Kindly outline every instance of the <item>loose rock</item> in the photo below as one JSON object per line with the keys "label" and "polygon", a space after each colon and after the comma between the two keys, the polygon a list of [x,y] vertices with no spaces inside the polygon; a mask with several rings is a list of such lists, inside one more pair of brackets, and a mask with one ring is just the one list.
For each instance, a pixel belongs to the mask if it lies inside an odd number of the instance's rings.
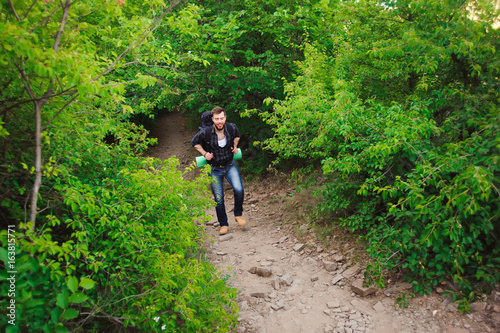
{"label": "loose rock", "polygon": [[304,244],[298,243],[300,244],[296,244],[293,249],[295,250],[293,251],[299,252],[304,249],[306,245]]}
{"label": "loose rock", "polygon": [[342,275],[346,278],[350,278],[354,276],[360,272],[361,268],[358,266],[353,266],[342,273]]}
{"label": "loose rock", "polygon": [[289,286],[293,283],[294,279],[289,275],[287,274],[281,277],[281,283],[282,283],[287,286]]}
{"label": "loose rock", "polygon": [[384,306],[379,300],[373,307],[374,310],[378,312],[382,312],[385,311],[385,307]]}
{"label": "loose rock", "polygon": [[279,290],[281,285],[280,282],[280,278],[276,278],[271,281],[271,285],[275,290]]}
{"label": "loose rock", "polygon": [[327,305],[328,309],[339,308],[340,306],[339,302],[337,301],[331,301],[327,302]]}
{"label": "loose rock", "polygon": [[250,294],[252,297],[261,298],[265,298],[267,297],[267,293],[265,292],[253,292]]}
{"label": "loose rock", "polygon": [[475,302],[470,304],[470,311],[473,312],[481,312],[485,310],[486,308],[487,303],[485,302]]}
{"label": "loose rock", "polygon": [[221,242],[226,241],[227,241],[233,238],[234,237],[230,234],[225,234],[227,235],[223,235],[219,237],[219,239]]}
{"label": "loose rock", "polygon": [[328,260],[323,260],[322,263],[325,270],[329,272],[337,270],[338,265],[337,264],[336,262],[326,261]]}
{"label": "loose rock", "polygon": [[344,276],[340,274],[339,274],[335,276],[332,281],[332,285],[335,285],[344,278]]}
{"label": "loose rock", "polygon": [[278,301],[270,307],[272,308],[272,309],[276,311],[284,308],[285,307],[285,303],[282,301]]}
{"label": "loose rock", "polygon": [[366,287],[363,286],[363,281],[362,279],[358,279],[351,284],[351,289],[357,294],[363,297],[367,296],[371,294],[375,294],[377,292],[377,288],[373,285]]}
{"label": "loose rock", "polygon": [[259,276],[264,277],[268,277],[272,275],[272,270],[268,268],[262,267],[258,267],[256,270],[256,274]]}

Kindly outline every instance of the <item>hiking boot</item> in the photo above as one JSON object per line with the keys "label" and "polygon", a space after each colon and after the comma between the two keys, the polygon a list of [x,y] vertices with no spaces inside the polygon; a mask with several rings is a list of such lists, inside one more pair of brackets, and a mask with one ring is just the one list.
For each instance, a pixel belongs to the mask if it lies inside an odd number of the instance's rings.
{"label": "hiking boot", "polygon": [[227,234],[228,230],[228,227],[226,226],[222,226],[220,229],[219,233],[220,235],[224,235]]}
{"label": "hiking boot", "polygon": [[246,221],[242,216],[239,216],[235,217],[235,219],[239,226],[245,226],[247,222]]}

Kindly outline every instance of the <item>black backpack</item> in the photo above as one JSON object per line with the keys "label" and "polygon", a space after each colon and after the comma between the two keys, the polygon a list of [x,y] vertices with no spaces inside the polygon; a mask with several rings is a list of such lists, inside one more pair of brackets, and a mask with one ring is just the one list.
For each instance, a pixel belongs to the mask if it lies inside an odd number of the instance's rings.
{"label": "black backpack", "polygon": [[198,128],[200,129],[198,130],[202,130],[202,129],[213,125],[212,116],[211,111],[206,111],[202,113],[201,118],[202,126]]}

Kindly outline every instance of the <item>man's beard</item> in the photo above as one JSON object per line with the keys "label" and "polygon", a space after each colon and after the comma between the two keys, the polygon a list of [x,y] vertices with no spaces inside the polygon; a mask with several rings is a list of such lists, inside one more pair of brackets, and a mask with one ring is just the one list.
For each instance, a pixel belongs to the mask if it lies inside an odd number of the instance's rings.
{"label": "man's beard", "polygon": [[225,126],[225,124],[219,125],[215,124],[216,129],[219,130],[223,130]]}

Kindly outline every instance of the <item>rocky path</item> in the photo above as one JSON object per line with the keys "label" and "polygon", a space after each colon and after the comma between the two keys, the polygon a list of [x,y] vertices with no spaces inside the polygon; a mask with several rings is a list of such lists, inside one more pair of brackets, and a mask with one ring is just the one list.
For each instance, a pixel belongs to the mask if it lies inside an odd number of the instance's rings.
{"label": "rocky path", "polygon": [[[295,191],[282,177],[272,177],[258,182],[243,181],[246,193],[244,215],[249,224],[241,228],[230,218],[229,234],[220,237],[214,209],[208,212],[215,218],[206,226],[207,234],[212,240],[207,242],[208,257],[227,277],[228,283],[238,289],[239,323],[236,332],[255,332],[278,333],[282,332],[395,333],[467,333],[500,332],[499,305],[500,293],[493,293],[486,301],[473,304],[473,313],[465,315],[460,314],[451,299],[436,293],[432,295],[408,299],[408,307],[401,309],[395,299],[411,291],[408,283],[396,282],[383,291],[373,287],[362,287],[363,267],[350,249],[354,245],[341,241],[325,248],[318,242],[309,226],[301,224],[297,218],[300,202],[290,195]],[[197,154],[188,142],[196,132],[186,129],[186,120],[179,114],[170,114],[159,118],[157,127],[151,134],[159,140],[159,145],[151,150],[150,155],[162,158],[174,156],[180,158],[182,168],[188,166]],[[226,206],[228,210],[232,207],[232,192],[226,183]]]}

